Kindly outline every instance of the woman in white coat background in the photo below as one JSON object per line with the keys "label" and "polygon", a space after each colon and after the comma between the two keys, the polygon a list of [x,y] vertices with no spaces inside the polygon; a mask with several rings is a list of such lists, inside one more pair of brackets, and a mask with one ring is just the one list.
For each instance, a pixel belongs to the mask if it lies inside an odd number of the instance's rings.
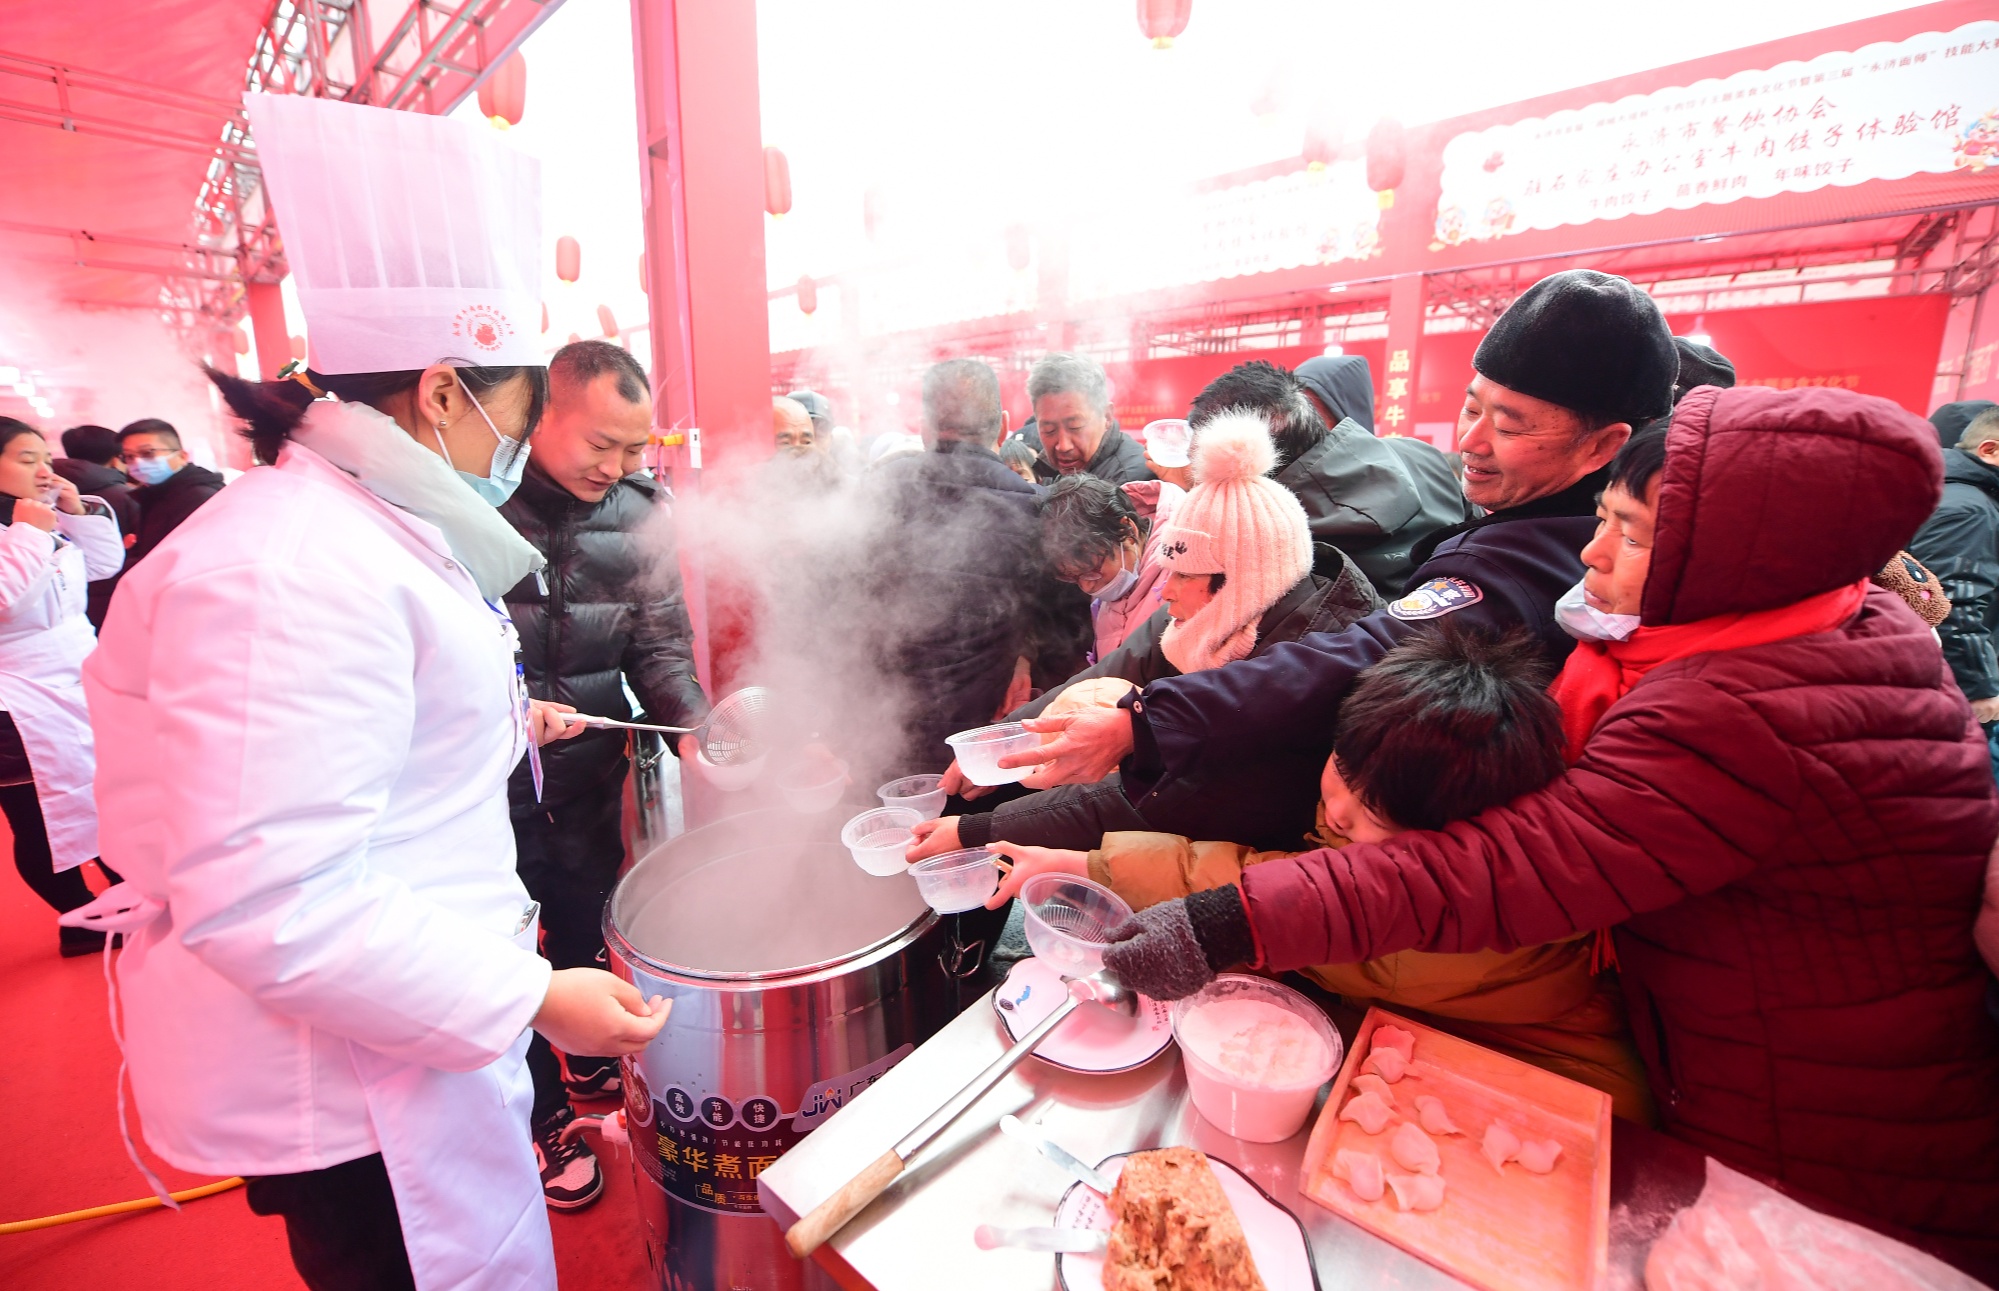
{"label": "woman in white coat background", "polygon": [[[100,502],[93,512],[72,483],[53,473],[51,447],[37,429],[13,418],[0,417],[0,566],[0,742],[0,804],[12,833],[15,865],[26,884],[60,914],[84,906],[93,898],[78,868],[98,855],[97,820],[91,789],[95,756],[79,669],[96,642],[85,613],[87,580],[108,577],[122,567],[124,554],[116,523]],[[61,927],[59,948],[66,957],[103,949],[104,932]]]}
{"label": "woman in white coat background", "polygon": [[599,969],[553,971],[536,952],[536,914],[515,871],[506,782],[518,760],[562,725],[520,689],[512,623],[495,601],[543,562],[492,509],[516,483],[547,389],[538,343],[539,202],[534,163],[472,123],[313,99],[248,96],[250,120],[307,322],[311,370],[265,385],[210,373],[263,460],[198,512],[123,581],[84,679],[104,752],[97,781],[106,856],[126,880],[95,903],[129,930],[118,964],[126,1055],[148,1145],[183,1170],[248,1177],[251,1208],[284,1217],[295,1265],[312,1288],[553,1288],[555,1277],[547,1214],[527,1122],[532,1093],[524,1059],[530,1025],[564,1051],[624,1055],[645,1047],[665,1021],[665,1006]]}

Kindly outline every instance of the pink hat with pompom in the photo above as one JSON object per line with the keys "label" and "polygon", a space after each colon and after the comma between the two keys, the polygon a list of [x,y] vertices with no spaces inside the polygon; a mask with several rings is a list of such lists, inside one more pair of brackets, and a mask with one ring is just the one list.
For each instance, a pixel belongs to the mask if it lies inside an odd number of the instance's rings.
{"label": "pink hat with pompom", "polygon": [[1226,582],[1209,603],[1184,622],[1171,624],[1161,640],[1165,655],[1185,673],[1246,657],[1254,646],[1258,621],[1311,567],[1311,540],[1307,515],[1294,495],[1267,475],[1277,461],[1266,418],[1253,411],[1232,408],[1199,426],[1191,457],[1196,485],[1181,501],[1159,539],[1159,562],[1181,574],[1225,574]]}

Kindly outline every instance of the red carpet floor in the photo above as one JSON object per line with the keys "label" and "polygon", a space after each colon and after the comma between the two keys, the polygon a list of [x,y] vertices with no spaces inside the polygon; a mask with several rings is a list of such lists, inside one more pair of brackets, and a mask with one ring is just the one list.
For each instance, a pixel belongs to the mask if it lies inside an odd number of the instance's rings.
{"label": "red carpet floor", "polygon": [[[54,915],[21,883],[11,864],[11,840],[0,826],[0,1072],[4,1170],[0,1170],[0,1223],[148,1196],[146,1186],[125,1155],[117,1130],[114,1085],[119,1060],[109,1032],[101,962],[97,957],[63,960],[57,954]],[[0,1286],[10,1291],[71,1291],[117,1285],[156,1291],[276,1291],[302,1287],[289,1263],[281,1220],[253,1216],[240,1189],[187,1204],[179,1214],[158,1209],[0,1237]],[[649,1284],[628,1158],[609,1148],[604,1162],[608,1183],[605,1197],[584,1212],[551,1215],[561,1282],[574,1291],[643,1291]],[[209,1183],[148,1158],[172,1190]]]}

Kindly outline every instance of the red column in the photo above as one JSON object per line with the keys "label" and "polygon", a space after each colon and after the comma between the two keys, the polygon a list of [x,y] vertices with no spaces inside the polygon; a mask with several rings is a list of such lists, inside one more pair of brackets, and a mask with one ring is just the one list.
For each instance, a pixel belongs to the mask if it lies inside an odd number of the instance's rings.
{"label": "red column", "polygon": [[[656,425],[683,517],[698,517],[702,473],[741,471],[772,452],[769,349],[763,230],[763,162],[759,112],[754,0],[632,0]],[[683,529],[680,551],[699,673],[712,696],[718,683],[712,654],[728,654],[700,565],[698,541]]]}
{"label": "red column", "polygon": [[1395,278],[1390,287],[1385,365],[1376,420],[1378,436],[1412,434],[1416,405],[1416,383],[1423,331],[1425,299],[1424,278],[1419,272]]}
{"label": "red column", "polygon": [[251,323],[258,368],[261,379],[268,381],[275,379],[278,370],[290,360],[290,346],[279,283],[252,281],[246,285],[246,304]]}

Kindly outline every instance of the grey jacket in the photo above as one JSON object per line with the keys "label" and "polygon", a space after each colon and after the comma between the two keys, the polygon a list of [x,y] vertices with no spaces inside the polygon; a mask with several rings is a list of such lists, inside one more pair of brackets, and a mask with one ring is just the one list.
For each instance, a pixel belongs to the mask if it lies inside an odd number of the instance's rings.
{"label": "grey jacket", "polygon": [[1328,432],[1326,438],[1277,472],[1274,478],[1298,497],[1306,512],[1314,541],[1329,543],[1344,551],[1384,596],[1400,596],[1415,568],[1410,549],[1425,536],[1470,518],[1472,513],[1443,454],[1426,442],[1404,437],[1376,439],[1351,418],[1344,418]]}

